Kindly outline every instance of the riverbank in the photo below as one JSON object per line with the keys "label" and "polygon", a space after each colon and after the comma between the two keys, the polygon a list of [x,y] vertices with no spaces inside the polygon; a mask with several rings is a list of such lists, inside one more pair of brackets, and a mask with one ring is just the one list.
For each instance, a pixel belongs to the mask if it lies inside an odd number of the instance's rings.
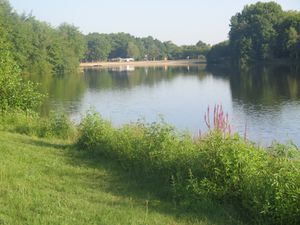
{"label": "riverbank", "polygon": [[211,207],[200,214],[177,208],[170,202],[158,198],[151,187],[151,183],[145,183],[134,179],[127,173],[120,169],[116,163],[83,151],[76,150],[68,141],[56,139],[44,139],[0,131],[0,169],[1,173],[0,186],[0,201],[2,206],[0,210],[0,224],[64,224],[68,225],[95,224],[151,224],[162,225],[166,224],[195,225],[201,225],[242,224],[236,215],[232,217],[233,212],[226,207]]}
{"label": "riverbank", "polygon": [[101,68],[120,67],[124,66],[141,67],[151,67],[170,66],[187,66],[192,65],[203,64],[207,62],[204,60],[190,59],[192,60],[169,60],[149,61],[142,61],[122,62],[102,62],[104,61],[98,62],[90,62],[80,63],[80,68],[84,69],[93,68]]}
{"label": "riverbank", "polygon": [[[300,195],[299,162],[300,157],[298,149],[292,144],[283,145],[275,143],[267,148],[260,147],[236,135],[231,135],[222,111],[216,109],[211,121],[216,121],[210,132],[196,138],[187,133],[181,133],[163,121],[149,124],[140,122],[129,124],[116,128],[109,122],[93,111],[88,112],[79,126],[74,125],[66,115],[58,114],[42,121],[37,115],[10,113],[0,115],[0,152],[1,156],[0,163],[1,178],[0,183],[0,192],[9,193],[0,197],[0,201],[8,207],[0,210],[0,220],[7,224],[23,224],[24,219],[30,224],[59,223],[64,217],[63,224],[71,224],[74,217],[79,224],[96,223],[100,221],[97,215],[114,225],[118,220],[123,224],[140,224],[131,219],[148,218],[146,224],[195,224],[196,220],[202,224],[243,224],[243,221],[251,220],[252,224],[281,224],[294,225],[299,224]],[[153,221],[148,220],[155,209],[161,209],[162,204],[173,210],[169,215],[176,215],[176,221],[167,217],[165,221],[153,214]],[[99,175],[95,168],[102,168],[106,165],[113,166],[117,171],[116,181],[108,184],[104,181],[116,178],[110,176],[104,177]],[[112,192],[116,186],[116,191],[111,200],[113,207],[107,207],[107,201],[103,202],[104,196]],[[133,204],[141,206],[133,209],[131,199],[126,206],[127,200],[140,196],[138,189],[143,197]],[[116,221],[109,216],[120,214],[120,203],[125,208]],[[187,222],[178,220],[178,214],[190,218]],[[3,131],[15,132],[30,135],[31,137],[8,133]],[[36,211],[31,209],[39,208],[39,221],[36,221]],[[139,186],[136,189],[131,185],[127,186],[131,181]],[[156,211],[164,217],[165,210]],[[128,187],[129,192],[118,192]],[[20,212],[18,205],[26,206]],[[49,211],[59,216],[53,218]],[[14,218],[17,223],[11,223],[10,218]],[[105,218],[107,210],[112,213]],[[68,212],[72,207],[72,215]],[[271,201],[273,207],[268,207]],[[6,209],[18,209],[9,211]]]}

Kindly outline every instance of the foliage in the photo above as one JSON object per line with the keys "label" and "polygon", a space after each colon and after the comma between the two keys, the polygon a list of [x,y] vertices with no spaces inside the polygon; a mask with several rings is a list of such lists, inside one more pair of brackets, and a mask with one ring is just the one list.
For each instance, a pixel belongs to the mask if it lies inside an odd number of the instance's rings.
{"label": "foliage", "polygon": [[47,118],[42,118],[37,114],[32,112],[30,113],[25,113],[22,111],[12,111],[8,112],[2,112],[0,115],[0,130],[2,130],[24,134],[32,136],[35,136],[43,138],[47,137],[48,138],[56,138],[69,139],[71,140],[75,138],[77,134],[76,128],[73,122],[69,118],[68,116],[63,113],[59,112],[51,112]]}
{"label": "foliage", "polygon": [[258,2],[255,4],[245,6],[243,10],[232,17],[230,21],[229,45],[218,44],[220,45],[213,46],[208,58],[208,63],[221,62],[228,59],[242,66],[248,65],[255,62],[268,61],[275,59],[284,59],[299,60],[300,46],[300,13],[296,11],[283,11],[280,5],[274,2]]}
{"label": "foliage", "polygon": [[276,54],[279,57],[284,57],[293,59],[297,60],[299,59],[300,49],[300,12],[294,11],[290,11],[286,12],[283,18],[281,23],[278,26],[278,30],[282,31],[278,35],[277,41],[277,45],[278,45],[277,49]]}
{"label": "foliage", "polygon": [[7,35],[7,40],[10,44],[9,49],[11,56],[24,74],[25,72],[46,73],[63,73],[66,71],[73,70],[78,68],[80,59],[82,59],[86,50],[85,41],[83,36],[76,27],[64,23],[57,28],[52,28],[49,24],[36,20],[31,14],[27,15],[25,14],[17,15],[11,7],[8,1],[0,0],[0,25],[1,31]]}
{"label": "foliage", "polygon": [[262,60],[271,59],[274,53],[272,51],[275,47],[275,43],[277,35],[276,26],[280,21],[282,17],[283,13],[281,6],[274,2],[265,3],[259,2],[250,6],[245,6],[242,12],[237,14],[231,18],[231,29],[229,33],[230,43],[233,53],[233,58],[241,60],[241,64],[246,63],[250,60]]}
{"label": "foliage", "polygon": [[98,33],[90,33],[85,37],[87,44],[87,50],[86,55],[84,61],[106,61],[110,59],[119,57],[123,58],[128,57],[133,58],[136,60],[162,60],[166,58],[169,59],[186,59],[187,57],[196,59],[200,56],[206,56],[206,55],[210,48],[210,46],[201,41],[200,41],[195,45],[178,46],[170,41],[162,42],[150,36],[143,38],[138,38],[126,33],[100,34]]}
{"label": "foliage", "polygon": [[127,57],[137,59],[140,57],[140,51],[137,45],[133,42],[128,42],[127,49]]}
{"label": "foliage", "polygon": [[12,225],[27,224],[33,225],[46,224],[63,224],[68,225],[99,224],[114,225],[118,224],[145,225],[149,224],[156,225],[176,224],[185,225],[219,225],[223,224],[232,225],[242,224],[238,219],[238,215],[233,215],[227,207],[217,207],[213,205],[203,205],[204,211],[200,214],[192,213],[188,210],[173,207],[171,203],[157,197],[151,183],[146,183],[135,180],[127,173],[119,168],[115,163],[96,156],[77,151],[71,146],[69,141],[53,139],[42,139],[4,132],[0,132],[0,169],[1,173],[0,186],[1,193],[0,200],[2,204],[0,208],[0,223]]}
{"label": "foliage", "polygon": [[12,57],[9,50],[9,44],[7,44],[6,37],[0,26],[0,111],[5,111],[13,109],[18,109],[28,111],[35,109],[41,102],[43,95],[37,92],[37,87],[31,82],[27,82],[23,81],[20,75],[20,71],[18,67]]}
{"label": "foliage", "polygon": [[85,60],[90,61],[106,61],[112,48],[111,44],[107,35],[103,35],[95,33],[90,33],[85,37],[87,44],[87,50],[85,58]]}
{"label": "foliage", "polygon": [[[164,196],[172,197],[176,203],[193,207],[196,211],[203,199],[230,203],[248,213],[256,223],[281,224],[298,224],[300,220],[299,214],[300,206],[300,183],[299,171],[300,167],[299,152],[295,150],[293,146],[273,145],[272,152],[244,140],[237,135],[223,135],[222,129],[217,128],[200,138],[194,139],[187,133],[179,133],[172,127],[162,122],[147,124],[142,122],[126,125],[120,128],[114,128],[110,122],[106,121],[94,112],[89,112],[83,120],[80,126],[80,134],[77,144],[80,149],[94,152],[110,159],[118,161],[123,168],[159,185]],[[288,153],[277,155],[273,153],[283,151]],[[215,113],[220,118],[222,109]]]}
{"label": "foliage", "polygon": [[200,41],[196,45],[178,46],[171,42],[162,42],[152,37],[138,38],[126,33],[117,33],[107,34],[91,33],[87,35],[83,35],[78,28],[72,25],[64,23],[55,28],[46,23],[38,21],[35,17],[30,14],[23,14],[19,15],[13,10],[8,1],[2,0],[0,3],[0,26],[8,35],[8,39],[11,43],[10,50],[13,58],[23,73],[29,73],[33,72],[38,74],[49,73],[63,74],[77,69],[80,61],[106,61],[110,59],[119,57],[124,58],[129,57],[138,60],[151,60],[176,59],[197,58],[206,56],[210,46]]}
{"label": "foliage", "polygon": [[208,63],[212,64],[215,63],[221,63],[225,62],[229,60],[230,51],[229,50],[229,41],[225,41],[223,42],[222,42],[213,46],[212,47],[210,51],[209,51],[207,55],[207,59]]}

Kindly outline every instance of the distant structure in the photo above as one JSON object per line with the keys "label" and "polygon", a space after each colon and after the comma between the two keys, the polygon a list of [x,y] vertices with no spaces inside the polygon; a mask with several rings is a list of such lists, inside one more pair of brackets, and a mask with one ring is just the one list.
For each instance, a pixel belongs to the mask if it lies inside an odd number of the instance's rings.
{"label": "distant structure", "polygon": [[134,58],[123,58],[120,57],[116,58],[112,58],[108,61],[115,62],[130,62],[135,61]]}

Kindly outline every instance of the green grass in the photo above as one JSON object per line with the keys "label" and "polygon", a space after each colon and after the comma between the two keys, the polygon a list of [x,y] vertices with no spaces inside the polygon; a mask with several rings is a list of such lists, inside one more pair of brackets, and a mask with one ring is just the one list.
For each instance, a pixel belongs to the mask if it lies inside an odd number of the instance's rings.
{"label": "green grass", "polygon": [[196,214],[185,209],[176,208],[174,204],[163,200],[157,196],[151,184],[143,183],[131,177],[129,173],[120,170],[119,166],[106,160],[84,152],[75,150],[69,143],[59,140],[51,140],[41,139],[0,131],[0,224],[31,224],[111,224],[167,224],[242,224],[235,213],[230,208],[217,206],[208,204],[203,206],[202,212]]}

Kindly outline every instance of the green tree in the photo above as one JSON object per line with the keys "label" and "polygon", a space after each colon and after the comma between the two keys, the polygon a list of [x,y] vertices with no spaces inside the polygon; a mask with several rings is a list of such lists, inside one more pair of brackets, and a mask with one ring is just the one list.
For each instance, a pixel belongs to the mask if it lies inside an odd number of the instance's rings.
{"label": "green tree", "polygon": [[300,13],[296,11],[288,11],[284,13],[284,15],[282,21],[277,27],[278,36],[277,40],[276,49],[276,57],[279,58],[289,58],[294,59],[298,57],[300,53],[299,47],[300,21]]}
{"label": "green tree", "polygon": [[[277,37],[278,34],[276,30],[276,26],[280,23],[283,13],[281,6],[274,2],[270,2],[266,3],[258,2],[258,3],[244,7],[243,11],[239,13],[232,17],[230,25],[231,29],[229,33],[230,44],[232,49],[233,57],[236,61],[240,61],[244,62],[251,61],[267,60],[272,59],[273,55],[273,50],[275,49]],[[249,52],[249,46],[253,50]]]}
{"label": "green tree", "polygon": [[288,36],[287,44],[287,48],[289,51],[292,58],[294,58],[298,59],[299,49],[299,44],[300,36],[297,31],[294,27],[290,27],[287,31],[287,38]]}
{"label": "green tree", "polygon": [[64,23],[58,27],[53,36],[53,40],[51,44],[48,48],[50,59],[54,67],[55,73],[64,73],[68,71],[76,70],[78,68],[80,60],[83,59],[84,55],[86,51],[86,43],[83,34],[79,31],[77,27]]}
{"label": "green tree", "polygon": [[148,36],[150,37],[142,38],[142,40],[145,50],[145,54],[149,60],[154,60],[159,59],[160,55],[160,50],[158,46],[156,44],[158,43],[152,38],[154,37]]}
{"label": "green tree", "polygon": [[105,61],[107,60],[109,55],[112,50],[111,42],[107,36],[107,35],[95,33],[90,33],[92,34],[88,34],[85,38],[86,38],[87,46],[87,50],[85,59],[88,61]]}
{"label": "green tree", "polygon": [[128,44],[127,49],[127,57],[133,58],[136,59],[140,58],[140,51],[138,47],[134,42],[130,41]]}
{"label": "green tree", "polygon": [[118,33],[114,34],[110,34],[109,36],[111,39],[112,46],[112,50],[109,56],[109,58],[115,58],[119,57],[123,58],[127,57],[127,49],[129,41],[134,39],[134,37],[129,34],[123,33]]}
{"label": "green tree", "polygon": [[3,111],[14,109],[18,109],[27,111],[35,109],[41,102],[43,95],[37,92],[36,85],[30,82],[24,82],[21,77],[19,68],[11,55],[10,50],[9,42],[7,40],[7,33],[0,28],[0,110]]}
{"label": "green tree", "polygon": [[177,59],[181,57],[180,55],[181,51],[181,48],[172,42],[170,41],[166,41],[168,42],[164,42],[165,48],[165,53],[167,58],[173,60],[173,59]]}
{"label": "green tree", "polygon": [[210,64],[222,63],[226,62],[230,60],[230,56],[231,50],[229,45],[229,41],[225,41],[223,42],[222,42],[213,46],[212,47],[208,53],[207,56],[207,62]]}

